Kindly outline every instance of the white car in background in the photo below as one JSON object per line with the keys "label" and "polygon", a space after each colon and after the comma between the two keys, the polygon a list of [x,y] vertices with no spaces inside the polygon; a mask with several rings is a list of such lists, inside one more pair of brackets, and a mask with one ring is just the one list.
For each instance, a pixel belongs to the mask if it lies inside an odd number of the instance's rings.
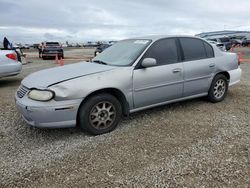
{"label": "white car in background", "polygon": [[222,43],[217,42],[209,40],[207,40],[210,44],[214,44],[215,45],[223,51],[227,51],[225,45]]}
{"label": "white car in background", "polygon": [[22,63],[18,61],[17,53],[13,50],[0,50],[0,78],[10,76],[14,76],[20,73],[22,69]]}

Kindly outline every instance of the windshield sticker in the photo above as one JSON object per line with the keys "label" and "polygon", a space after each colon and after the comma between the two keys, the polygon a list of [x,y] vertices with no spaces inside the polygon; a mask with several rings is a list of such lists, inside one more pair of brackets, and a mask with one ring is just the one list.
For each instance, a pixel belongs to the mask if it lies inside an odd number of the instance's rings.
{"label": "windshield sticker", "polygon": [[133,42],[136,44],[147,44],[148,42],[148,40],[137,40]]}

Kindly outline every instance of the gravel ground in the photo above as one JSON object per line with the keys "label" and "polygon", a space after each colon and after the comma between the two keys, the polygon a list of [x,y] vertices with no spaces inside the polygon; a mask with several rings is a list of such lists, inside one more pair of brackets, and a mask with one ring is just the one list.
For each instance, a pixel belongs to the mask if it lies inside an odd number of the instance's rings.
{"label": "gravel ground", "polygon": [[[227,98],[223,102],[215,104],[210,103],[203,99],[197,99],[173,104],[136,113],[127,118],[123,118],[122,122],[114,132],[104,135],[94,137],[88,135],[76,128],[70,129],[43,130],[27,126],[20,116],[15,107],[14,94],[22,79],[32,72],[57,65],[52,61],[42,61],[33,57],[28,59],[31,63],[23,66],[22,74],[16,77],[0,79],[0,123],[0,187],[249,187],[250,183],[250,113],[250,63],[242,64],[243,75],[241,83],[230,88]],[[65,59],[66,65],[77,61]]]}

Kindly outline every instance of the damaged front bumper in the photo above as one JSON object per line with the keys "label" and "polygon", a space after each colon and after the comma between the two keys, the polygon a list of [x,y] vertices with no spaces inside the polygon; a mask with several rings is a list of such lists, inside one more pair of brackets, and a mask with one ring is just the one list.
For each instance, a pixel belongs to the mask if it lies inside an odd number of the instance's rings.
{"label": "damaged front bumper", "polygon": [[78,109],[82,101],[82,99],[69,100],[63,101],[57,101],[53,100],[46,102],[33,101],[26,96],[20,99],[17,95],[15,98],[16,100],[16,104],[17,108],[21,113],[23,118],[29,125],[40,128],[57,128],[74,127],[76,126],[76,122]]}

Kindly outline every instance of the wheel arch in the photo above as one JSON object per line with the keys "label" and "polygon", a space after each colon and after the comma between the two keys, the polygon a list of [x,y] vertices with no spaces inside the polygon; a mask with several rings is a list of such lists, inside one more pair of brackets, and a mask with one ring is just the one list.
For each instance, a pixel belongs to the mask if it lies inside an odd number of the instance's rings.
{"label": "wheel arch", "polygon": [[214,77],[220,74],[224,75],[224,77],[225,75],[228,80],[229,82],[230,80],[230,74],[226,71],[220,71],[222,72],[218,72]]}
{"label": "wheel arch", "polygon": [[129,104],[125,96],[121,90],[114,88],[104,88],[102,89],[101,89],[93,91],[86,96],[82,101],[78,110],[77,117],[77,121],[78,123],[78,118],[80,107],[91,97],[98,94],[107,93],[112,95],[118,99],[118,100],[121,104],[122,110],[122,114],[126,116],[130,115],[129,114]]}
{"label": "wheel arch", "polygon": [[226,71],[222,71],[218,72],[215,74],[214,75],[211,79],[210,81],[209,88],[209,90],[213,81],[216,76],[221,74],[222,75],[226,76],[226,77],[228,81],[229,84],[230,80],[230,74]]}

